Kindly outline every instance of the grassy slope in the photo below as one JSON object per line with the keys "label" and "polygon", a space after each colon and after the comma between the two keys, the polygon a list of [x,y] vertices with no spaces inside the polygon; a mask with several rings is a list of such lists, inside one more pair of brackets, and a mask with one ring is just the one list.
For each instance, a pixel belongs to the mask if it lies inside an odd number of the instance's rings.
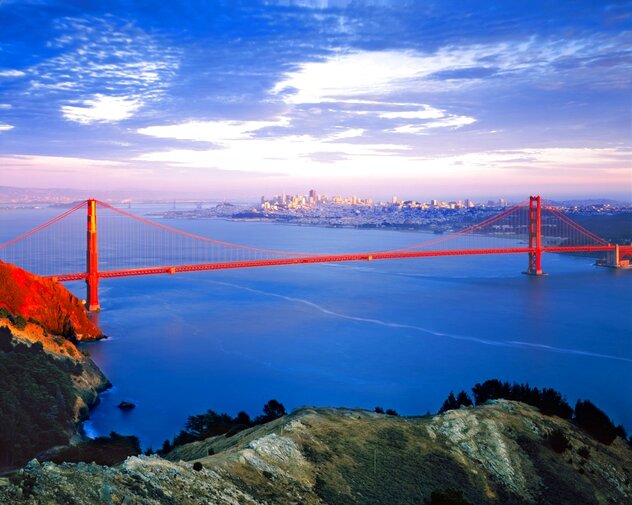
{"label": "grassy slope", "polygon": [[[461,489],[472,503],[599,503],[605,503],[610,498],[620,501],[624,492],[632,499],[630,480],[632,469],[631,451],[620,439],[608,447],[596,442],[568,422],[558,418],[542,416],[536,409],[519,403],[501,401],[493,405],[448,412],[440,417],[400,418],[346,409],[303,409],[282,420],[241,433],[231,438],[217,437],[178,448],[168,455],[169,460],[201,461],[208,468],[220,466],[227,469],[234,483],[249,490],[255,496],[263,496],[279,504],[297,481],[303,503],[419,503],[434,490],[449,488]],[[293,486],[283,486],[285,478],[272,472],[253,472],[251,465],[243,465],[243,450],[249,443],[272,433],[291,438],[301,450],[306,464],[285,465],[298,474]],[[551,449],[546,436],[554,429],[561,429],[571,439],[572,449],[561,455]],[[576,453],[582,447],[588,447],[590,456],[586,459]],[[216,454],[208,456],[209,449]]]}
{"label": "grassy slope", "polygon": [[[529,504],[594,503],[632,503],[632,450],[619,438],[608,447],[596,442],[572,424],[558,418],[544,416],[534,408],[518,403],[501,400],[487,405],[453,411],[440,415],[415,418],[398,418],[358,410],[319,408],[304,408],[280,419],[230,437],[220,436],[179,447],[168,455],[168,460],[157,457],[132,457],[116,468],[79,464],[30,464],[11,483],[0,480],[0,503],[126,503],[147,505],[228,503],[267,504],[423,503],[432,491],[443,488],[460,488],[471,503]],[[573,446],[562,454],[552,451],[547,436],[554,429],[561,430]]]}

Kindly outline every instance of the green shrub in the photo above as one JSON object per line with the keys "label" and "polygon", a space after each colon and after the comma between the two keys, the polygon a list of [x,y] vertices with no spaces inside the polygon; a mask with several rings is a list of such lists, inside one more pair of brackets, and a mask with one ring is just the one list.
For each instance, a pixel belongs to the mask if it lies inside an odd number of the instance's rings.
{"label": "green shrub", "polygon": [[424,505],[471,505],[471,503],[466,499],[461,491],[454,489],[447,489],[445,490],[437,490],[432,492],[429,498],[424,500]]}
{"label": "green shrub", "polygon": [[94,462],[100,465],[114,465],[124,461],[128,456],[137,455],[141,452],[139,439],[135,436],[127,436],[121,435],[112,431],[109,437],[98,437],[75,446],[65,448],[49,457],[49,460],[56,463],[69,462],[84,462],[89,463]]}
{"label": "green shrub", "polygon": [[482,404],[489,400],[498,399],[504,399],[518,401],[537,407],[544,415],[555,415],[565,419],[570,419],[574,411],[561,394],[553,389],[549,388],[540,389],[531,387],[527,384],[522,384],[502,382],[497,379],[490,379],[481,384],[476,384],[472,389],[475,399],[476,406]]}
{"label": "green shrub", "polygon": [[27,324],[27,321],[23,316],[19,315],[15,317],[13,323],[16,328],[20,330],[24,330],[25,329]]}
{"label": "green shrub", "polygon": [[584,459],[588,459],[590,456],[590,451],[589,447],[585,446],[583,446],[579,448],[577,452],[580,457]]}
{"label": "green shrub", "polygon": [[576,404],[574,422],[599,442],[610,445],[618,435],[626,439],[625,431],[622,426],[616,426],[607,415],[588,400],[584,401],[578,400]]}
{"label": "green shrub", "polygon": [[568,439],[562,431],[557,429],[550,433],[548,439],[551,446],[554,451],[561,454],[570,448],[570,443]]}
{"label": "green shrub", "polygon": [[271,400],[263,406],[263,415],[257,416],[253,421],[247,413],[243,411],[239,412],[233,419],[227,413],[219,413],[209,409],[205,414],[201,414],[190,416],[187,421],[183,430],[174,438],[173,443],[168,446],[168,450],[163,446],[162,454],[165,454],[174,447],[188,443],[205,439],[209,437],[223,435],[230,437],[238,433],[255,425],[262,424],[274,420],[286,414],[285,407],[281,403],[276,400]]}
{"label": "green shrub", "polygon": [[468,394],[464,391],[460,391],[456,397],[452,390],[444,402],[438,413],[442,413],[451,410],[457,409],[463,406],[471,406],[473,403],[471,399]]}

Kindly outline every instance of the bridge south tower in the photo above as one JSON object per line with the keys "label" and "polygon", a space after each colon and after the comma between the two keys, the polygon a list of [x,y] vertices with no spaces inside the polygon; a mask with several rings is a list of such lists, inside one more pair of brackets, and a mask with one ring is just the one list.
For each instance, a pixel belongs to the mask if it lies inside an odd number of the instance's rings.
{"label": "bridge south tower", "polygon": [[87,200],[87,241],[86,264],[87,304],[88,311],[96,311],[100,310],[98,295],[99,274],[98,269],[98,253],[97,230],[97,202],[94,198]]}

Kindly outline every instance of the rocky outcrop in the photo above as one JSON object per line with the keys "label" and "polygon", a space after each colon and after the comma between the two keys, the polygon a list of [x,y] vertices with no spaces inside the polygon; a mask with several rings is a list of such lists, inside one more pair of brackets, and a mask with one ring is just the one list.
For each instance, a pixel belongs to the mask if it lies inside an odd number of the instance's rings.
{"label": "rocky outcrop", "polygon": [[[621,438],[607,446],[595,441],[571,423],[556,417],[543,416],[537,409],[515,402],[499,400],[483,406],[463,408],[435,416],[405,418],[349,409],[303,408],[275,421],[229,436],[219,436],[179,447],[164,459],[156,456],[131,457],[117,467],[77,464],[30,463],[10,479],[0,479],[0,503],[48,503],[205,504],[214,503],[231,504],[420,503],[434,490],[451,488],[461,490],[470,504],[631,503],[632,451]],[[553,450],[548,438],[555,429],[568,438],[571,447],[560,453]]]}
{"label": "rocky outcrop", "polygon": [[41,277],[30,273],[13,265],[0,261],[0,308],[4,307],[13,315],[20,315],[26,319],[32,318],[37,321],[50,333],[81,341],[94,340],[104,337],[99,329],[88,317],[87,311],[81,301],[60,284],[52,279]]}

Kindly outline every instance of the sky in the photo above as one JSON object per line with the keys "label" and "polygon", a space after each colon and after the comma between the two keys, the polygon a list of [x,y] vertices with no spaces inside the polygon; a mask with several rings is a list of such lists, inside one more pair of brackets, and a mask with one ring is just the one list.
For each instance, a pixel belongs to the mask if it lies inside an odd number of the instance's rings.
{"label": "sky", "polygon": [[519,198],[538,193],[548,197],[611,197],[632,200],[632,1],[315,0],[134,0],[0,0],[0,186],[84,189],[88,191],[140,192],[236,199],[284,193],[304,193],[313,188],[320,193],[379,198]]}

